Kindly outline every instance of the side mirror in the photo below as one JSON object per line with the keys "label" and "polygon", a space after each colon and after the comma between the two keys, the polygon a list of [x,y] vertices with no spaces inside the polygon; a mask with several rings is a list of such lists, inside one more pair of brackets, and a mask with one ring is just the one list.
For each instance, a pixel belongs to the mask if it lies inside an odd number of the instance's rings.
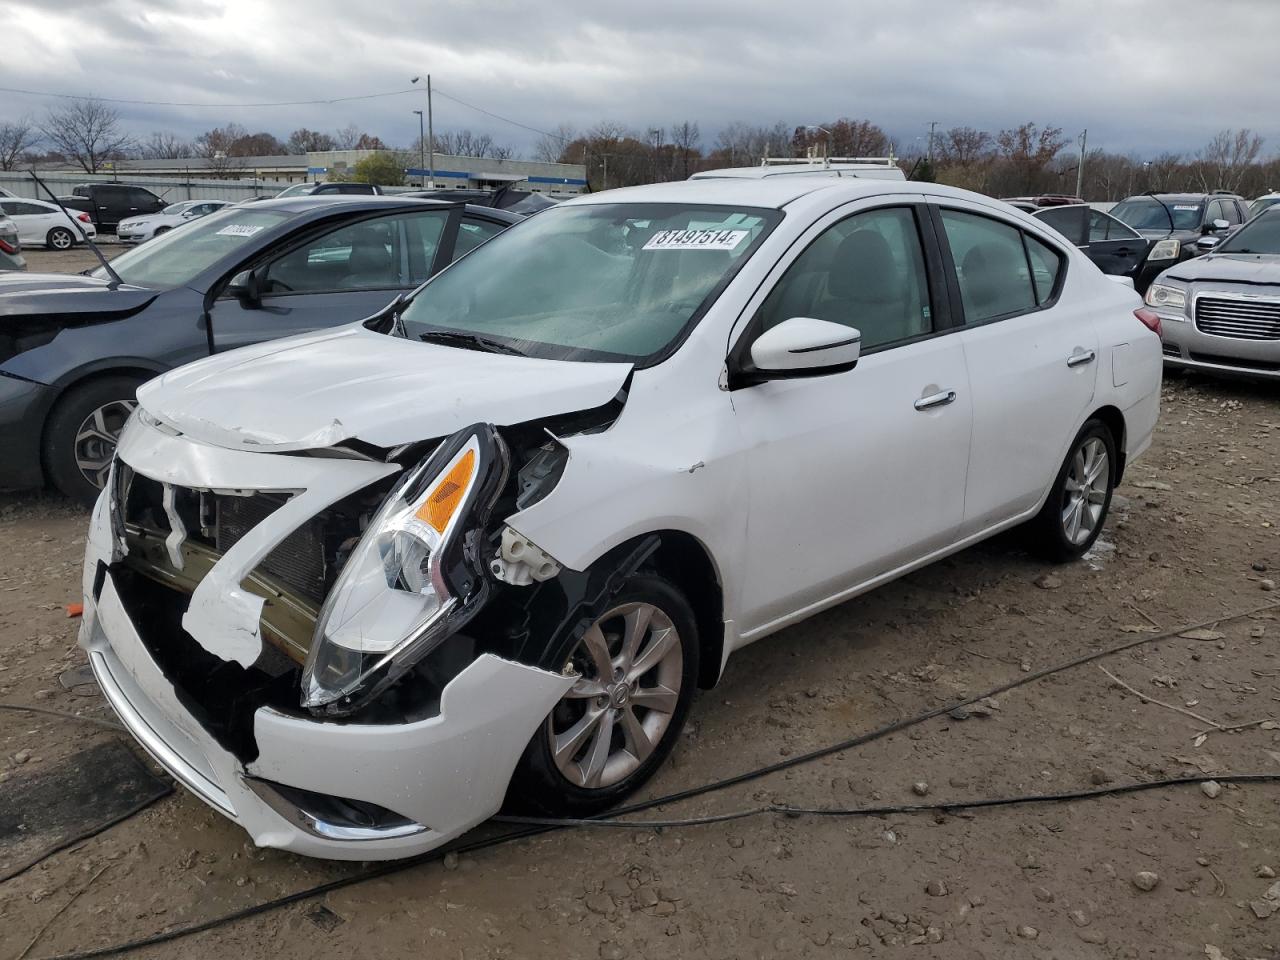
{"label": "side mirror", "polygon": [[1219,218],[1213,220],[1206,229],[1206,232],[1212,231],[1215,232],[1228,230],[1230,226],[1229,222],[1224,219]]}
{"label": "side mirror", "polygon": [[1200,254],[1211,252],[1222,242],[1222,238],[1210,235],[1202,237],[1196,241],[1195,247]]}
{"label": "side mirror", "polygon": [[759,379],[777,379],[828,374],[852,369],[859,360],[861,333],[855,328],[815,318],[793,317],[764,332],[751,346],[750,355]]}
{"label": "side mirror", "polygon": [[234,276],[230,281],[226,289],[226,293],[237,298],[246,306],[255,308],[261,304],[262,294],[261,278],[256,270],[246,270]]}

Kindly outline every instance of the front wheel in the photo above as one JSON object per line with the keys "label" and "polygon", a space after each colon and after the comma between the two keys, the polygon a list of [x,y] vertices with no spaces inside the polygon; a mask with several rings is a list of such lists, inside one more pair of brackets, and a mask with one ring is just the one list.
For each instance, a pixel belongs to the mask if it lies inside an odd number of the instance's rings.
{"label": "front wheel", "polygon": [[71,389],[56,405],[46,424],[44,439],[44,465],[48,478],[57,489],[70,498],[91,506],[106,482],[120,432],[136,405],[136,391],[140,381],[132,377],[111,376],[101,378]]}
{"label": "front wheel", "polygon": [[1117,459],[1115,441],[1108,427],[1099,420],[1089,420],[1080,430],[1070,448],[1041,511],[1029,525],[1032,550],[1054,563],[1077,559],[1090,549],[1100,534],[1109,509],[1116,475]]}
{"label": "front wheel", "polygon": [[570,650],[553,652],[547,665],[559,671],[572,671],[578,678],[535,733],[519,763],[507,795],[509,808],[553,816],[579,817],[593,815],[617,803],[649,779],[669,755],[687,716],[698,676],[699,641],[695,618],[689,603],[674,585],[653,574],[635,574],[619,593],[608,611],[596,620]]}
{"label": "front wheel", "polygon": [[71,231],[64,228],[58,227],[49,231],[46,238],[46,247],[51,250],[62,251],[69,250],[74,246],[75,238]]}

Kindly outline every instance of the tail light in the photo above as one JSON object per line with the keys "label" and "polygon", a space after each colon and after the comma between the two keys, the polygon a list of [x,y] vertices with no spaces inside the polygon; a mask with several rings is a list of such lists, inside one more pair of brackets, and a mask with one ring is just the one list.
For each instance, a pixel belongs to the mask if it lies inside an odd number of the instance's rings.
{"label": "tail light", "polygon": [[1153,310],[1143,307],[1134,311],[1134,315],[1139,319],[1142,324],[1158,336],[1162,336],[1162,326],[1160,316]]}
{"label": "tail light", "polygon": [[86,213],[83,212],[77,215],[76,219],[84,223],[88,224],[92,223],[90,216]]}
{"label": "tail light", "polygon": [[18,253],[18,247],[4,238],[5,237],[0,237],[0,252],[11,255]]}

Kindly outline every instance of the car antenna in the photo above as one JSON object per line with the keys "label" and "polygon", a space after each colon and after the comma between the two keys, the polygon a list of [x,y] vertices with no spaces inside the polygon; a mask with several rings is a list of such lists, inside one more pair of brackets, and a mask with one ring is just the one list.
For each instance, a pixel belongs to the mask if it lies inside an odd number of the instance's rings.
{"label": "car antenna", "polygon": [[1154,190],[1148,190],[1144,195],[1148,196],[1160,204],[1165,211],[1168,219],[1171,233],[1176,229],[1171,211],[1167,204],[1158,196]]}
{"label": "car antenna", "polygon": [[116,289],[123,283],[122,279],[110,265],[108,261],[94,242],[83,228],[78,220],[69,214],[66,207],[33,170],[29,169],[29,173],[37,185],[45,191],[64,214],[70,220],[80,233],[87,246],[92,250],[111,279],[108,285],[108,289]]}

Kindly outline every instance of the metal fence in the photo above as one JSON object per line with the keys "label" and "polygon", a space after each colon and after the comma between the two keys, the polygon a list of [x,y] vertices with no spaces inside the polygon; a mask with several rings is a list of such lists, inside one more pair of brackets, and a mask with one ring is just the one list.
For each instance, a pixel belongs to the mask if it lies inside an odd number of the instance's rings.
{"label": "metal fence", "polygon": [[[247,178],[230,180],[190,178],[184,176],[164,177],[117,177],[101,174],[94,175],[63,171],[47,172],[37,171],[40,177],[57,196],[69,196],[77,185],[92,183],[116,183],[144,187],[169,202],[222,199],[236,201],[263,195],[272,196],[289,186],[288,182]],[[48,195],[43,192],[26,172],[0,172],[0,187],[19,197],[48,200]]]}

